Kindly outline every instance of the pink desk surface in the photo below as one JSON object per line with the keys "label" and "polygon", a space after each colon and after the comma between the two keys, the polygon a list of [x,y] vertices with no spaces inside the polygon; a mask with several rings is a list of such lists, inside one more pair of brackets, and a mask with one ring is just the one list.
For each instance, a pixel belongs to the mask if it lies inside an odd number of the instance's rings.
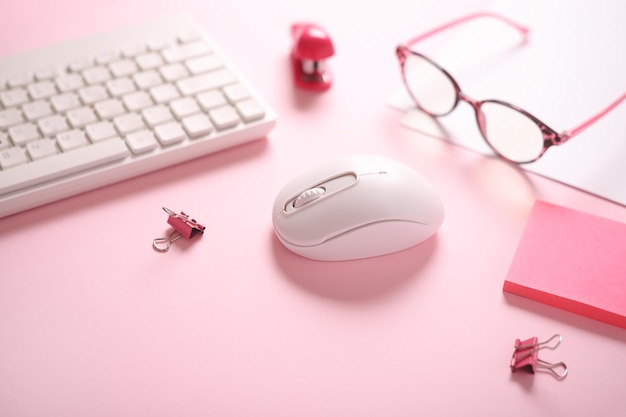
{"label": "pink desk surface", "polygon": [[[502,285],[535,198],[625,222],[626,208],[399,126],[400,113],[385,106],[385,99],[400,83],[394,45],[436,22],[491,5],[488,1],[349,2],[272,0],[264,1],[66,1],[13,2],[0,13],[0,56],[181,11],[193,13],[277,111],[280,120],[269,138],[0,220],[0,415],[8,417],[61,416],[354,416],[626,416],[626,331],[503,292]],[[435,238],[420,246],[394,255],[355,262],[320,263],[293,256],[274,238],[270,214],[275,195],[289,178],[330,158],[353,153],[372,153],[400,160],[424,174],[442,194],[447,218]],[[337,83],[324,95],[301,94],[292,89],[287,58],[290,22],[308,18],[324,25],[334,38],[338,53],[329,63]],[[541,354],[547,360],[567,362],[571,373],[561,382],[546,374],[511,374],[509,365],[514,339],[538,336],[541,341],[556,333],[564,336],[560,348]],[[167,255],[152,251],[151,241],[169,230],[161,206],[189,212],[208,227],[201,239],[177,242]]]}

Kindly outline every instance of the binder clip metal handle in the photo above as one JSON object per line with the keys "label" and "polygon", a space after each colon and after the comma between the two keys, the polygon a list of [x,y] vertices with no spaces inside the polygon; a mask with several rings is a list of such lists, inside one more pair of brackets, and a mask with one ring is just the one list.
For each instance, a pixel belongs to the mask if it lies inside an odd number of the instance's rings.
{"label": "binder clip metal handle", "polygon": [[183,236],[177,231],[175,230],[166,237],[156,238],[153,241],[153,248],[160,252],[167,252],[170,248],[173,242],[177,240]]}
{"label": "binder clip metal handle", "polygon": [[[552,374],[555,378],[560,379],[564,379],[568,372],[568,369],[565,363],[561,361],[553,363],[547,362],[537,358],[537,363],[535,364],[535,368],[540,368],[545,369]],[[560,368],[563,370],[560,372],[556,372]]]}
{"label": "binder clip metal handle", "polygon": [[[556,379],[564,379],[568,372],[568,368],[564,362],[551,363],[539,358],[537,353],[542,349],[556,349],[560,344],[562,340],[562,335],[556,334],[549,339],[543,342],[538,342],[537,336],[523,341],[516,339],[513,353],[510,364],[511,371],[524,370],[534,374],[539,370],[545,370],[553,375]],[[551,345],[551,342],[556,339],[556,343]],[[561,372],[557,371],[561,368]]]}
{"label": "binder clip metal handle", "polygon": [[175,230],[167,236],[154,239],[152,245],[155,250],[161,252],[167,252],[170,248],[173,242],[174,242],[182,237],[189,239],[204,232],[205,228],[194,219],[190,218],[186,213],[182,212],[179,214],[165,207],[162,208],[168,215],[167,223],[171,225]]}

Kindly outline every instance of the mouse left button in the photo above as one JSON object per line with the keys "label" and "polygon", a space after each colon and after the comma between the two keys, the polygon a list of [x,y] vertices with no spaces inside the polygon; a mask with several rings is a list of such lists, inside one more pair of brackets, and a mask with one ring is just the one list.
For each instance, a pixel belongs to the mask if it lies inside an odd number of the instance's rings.
{"label": "mouse left button", "polygon": [[316,200],[326,193],[326,189],[322,187],[316,187],[311,189],[310,189],[303,192],[295,199],[293,203],[293,207],[297,209]]}

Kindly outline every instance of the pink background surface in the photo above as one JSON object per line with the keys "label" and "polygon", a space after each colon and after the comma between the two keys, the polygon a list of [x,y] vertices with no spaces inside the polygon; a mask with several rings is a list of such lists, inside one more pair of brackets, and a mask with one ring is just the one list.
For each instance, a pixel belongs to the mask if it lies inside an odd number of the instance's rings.
{"label": "pink background surface", "polygon": [[[278,112],[278,125],[266,139],[0,220],[0,416],[403,416],[514,415],[623,416],[626,412],[626,331],[502,292],[502,285],[535,198],[625,222],[626,208],[399,126],[402,115],[383,103],[400,82],[394,47],[432,24],[490,5],[490,1],[352,2],[271,0],[261,1],[25,1],[4,6],[0,19],[0,56],[183,11],[192,13]],[[285,250],[274,236],[270,217],[275,196],[289,178],[328,159],[354,153],[372,153],[400,160],[420,171],[441,193],[447,216],[437,236],[421,246],[393,255],[355,262],[323,263],[306,260]],[[308,18],[325,26],[336,42],[337,54],[329,63],[336,84],[322,96],[293,91],[288,64],[289,24]],[[560,348],[541,354],[545,360],[566,362],[571,372],[560,382],[548,375],[511,374],[508,366],[515,338],[548,338],[556,332],[564,336]],[[177,242],[166,255],[152,251],[151,240],[169,231],[163,206],[188,212],[208,227],[202,238]]]}

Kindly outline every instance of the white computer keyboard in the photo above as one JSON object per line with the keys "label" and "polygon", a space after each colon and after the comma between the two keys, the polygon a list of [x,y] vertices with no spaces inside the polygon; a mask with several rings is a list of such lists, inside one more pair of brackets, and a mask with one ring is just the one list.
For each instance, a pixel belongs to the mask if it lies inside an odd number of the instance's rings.
{"label": "white computer keyboard", "polygon": [[163,21],[150,23],[72,41],[21,54],[0,58],[0,217],[2,217],[246,142],[265,137],[275,124],[275,113],[200,26],[188,16],[176,16]]}

